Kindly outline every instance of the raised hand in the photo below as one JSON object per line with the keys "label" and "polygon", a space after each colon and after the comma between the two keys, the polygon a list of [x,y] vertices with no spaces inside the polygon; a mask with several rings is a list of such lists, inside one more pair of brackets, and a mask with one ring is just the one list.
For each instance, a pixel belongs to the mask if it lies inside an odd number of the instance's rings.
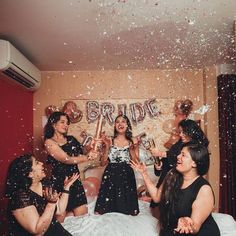
{"label": "raised hand", "polygon": [[47,202],[52,203],[57,203],[57,202],[59,199],[60,194],[58,193],[57,192],[57,191],[52,189],[52,187],[46,187],[44,192],[44,196],[47,201]]}
{"label": "raised hand", "polygon": [[143,174],[147,173],[147,169],[145,164],[140,162],[136,160],[136,161],[131,160],[130,163],[131,167],[135,170],[139,172],[143,175]]}
{"label": "raised hand", "polygon": [[162,170],[163,163],[161,162],[163,161],[160,161],[154,164],[156,170]]}
{"label": "raised hand", "polygon": [[69,179],[66,175],[66,177],[64,181],[64,189],[69,190],[70,186],[78,179],[80,175],[78,173],[74,173]]}
{"label": "raised hand", "polygon": [[106,135],[105,132],[102,132],[101,135],[101,139],[104,144],[106,147],[110,147],[112,143],[112,138]]}

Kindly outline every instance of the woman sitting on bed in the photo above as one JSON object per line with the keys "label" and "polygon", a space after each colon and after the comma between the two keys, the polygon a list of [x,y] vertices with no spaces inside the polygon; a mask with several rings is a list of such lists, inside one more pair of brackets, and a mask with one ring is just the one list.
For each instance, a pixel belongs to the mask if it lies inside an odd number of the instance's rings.
{"label": "woman sitting on bed", "polygon": [[44,236],[72,236],[69,232],[64,229],[60,223],[56,221],[55,214],[63,214],[67,206],[70,186],[78,179],[79,175],[75,174],[70,177],[65,179],[64,184],[64,189],[61,194],[51,190],[48,184],[43,180],[46,176],[44,170],[43,163],[38,161],[34,157],[28,154],[15,159],[11,164],[8,171],[6,187],[6,195],[9,199],[8,209],[9,229],[8,235],[13,236],[46,235]]}
{"label": "woman sitting on bed", "polygon": [[160,203],[160,225],[161,227],[160,236],[175,236],[181,234],[189,235],[193,234],[199,236],[219,236],[220,232],[218,227],[211,214],[214,206],[214,195],[211,187],[207,180],[205,180],[202,176],[206,174],[209,168],[209,154],[207,148],[201,145],[192,144],[188,144],[182,148],[182,152],[178,155],[176,167],[168,173],[162,185],[158,188],[153,184],[149,176],[145,165],[137,162],[132,162],[132,167],[140,172],[142,175],[149,192],[153,200]]}

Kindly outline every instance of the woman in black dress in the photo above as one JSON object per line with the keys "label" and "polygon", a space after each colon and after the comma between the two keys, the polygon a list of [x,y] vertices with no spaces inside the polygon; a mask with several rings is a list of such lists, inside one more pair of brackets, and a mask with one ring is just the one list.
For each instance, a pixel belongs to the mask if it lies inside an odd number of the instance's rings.
{"label": "woman in black dress", "polygon": [[115,118],[114,138],[108,138],[105,136],[101,137],[105,145],[105,153],[101,161],[103,165],[108,164],[105,168],[95,208],[95,213],[102,214],[110,212],[117,212],[125,214],[133,215],[137,215],[139,212],[138,199],[136,183],[134,172],[130,165],[130,160],[138,160],[138,148],[137,139],[132,138],[132,130],[130,122],[128,118],[124,115],[121,115]]}
{"label": "woman in black dress", "polygon": [[213,190],[207,180],[202,177],[208,172],[209,166],[209,154],[207,149],[204,145],[187,144],[182,149],[180,154],[178,155],[176,167],[171,170],[166,176],[161,186],[158,188],[153,184],[147,172],[146,165],[139,163],[132,163],[132,167],[137,170],[142,174],[145,183],[153,200],[160,203],[160,236],[192,235],[201,236],[220,236],[220,232],[218,227],[211,214],[214,207],[215,202]]}
{"label": "woman in black dress", "polygon": [[[161,166],[155,165],[154,168],[154,172],[156,176],[160,176],[157,184],[156,187],[160,187],[167,173],[174,167],[175,167],[177,161],[177,157],[180,153],[180,152],[184,145],[188,143],[193,144],[201,144],[205,146],[206,147],[208,147],[209,142],[206,136],[200,127],[195,121],[188,119],[179,122],[179,132],[180,138],[177,143],[171,146],[170,150],[161,152],[158,148],[154,148],[150,150],[153,156],[158,156],[161,160]],[[159,210],[155,209],[153,209],[159,205],[157,204],[152,201],[151,202],[150,207],[153,208],[152,211],[154,215],[158,215],[159,214],[154,211],[158,211]]]}
{"label": "woman in black dress", "polygon": [[[84,155],[83,152],[82,145],[78,142],[76,138],[72,136],[67,136],[67,133],[70,122],[68,115],[62,112],[53,112],[50,116],[46,125],[45,124],[44,133],[45,145],[46,149],[49,154],[47,162],[52,165],[52,182],[55,188],[59,193],[63,188],[63,182],[66,176],[71,176],[75,173],[79,173],[78,164],[84,162],[91,160],[97,157],[97,154],[92,151],[90,151],[88,155]],[[83,215],[87,213],[87,201],[84,189],[82,184],[79,178],[73,185],[70,190],[70,194],[67,208],[67,212],[72,211],[75,216]]]}
{"label": "woman in black dress", "polygon": [[48,187],[50,186],[44,181],[45,175],[43,163],[36,160],[32,155],[28,154],[15,159],[11,164],[8,171],[6,186],[6,196],[9,197],[8,210],[9,223],[8,232],[8,236],[27,236],[31,235],[60,236],[70,236],[71,234],[63,228],[61,224],[56,221],[54,214],[64,214],[68,200],[70,186],[78,179],[79,175],[77,174],[73,175],[70,179],[65,179],[61,196],[56,192],[52,192]]}

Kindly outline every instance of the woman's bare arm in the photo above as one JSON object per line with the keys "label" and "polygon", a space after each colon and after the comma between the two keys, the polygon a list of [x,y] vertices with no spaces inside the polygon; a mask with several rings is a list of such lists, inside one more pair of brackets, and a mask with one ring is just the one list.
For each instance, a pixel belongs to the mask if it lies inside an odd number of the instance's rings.
{"label": "woman's bare arm", "polygon": [[14,210],[13,213],[14,216],[20,225],[27,231],[32,234],[44,234],[50,225],[53,217],[56,205],[56,203],[48,203],[42,215],[40,217],[37,210],[35,206],[33,205],[28,206],[24,208]]}
{"label": "woman's bare arm", "polygon": [[131,159],[134,161],[139,161],[139,143],[137,138],[133,138],[133,144],[130,145],[130,151]]}
{"label": "woman's bare arm", "polygon": [[63,151],[59,145],[54,141],[50,139],[47,139],[45,142],[45,147],[48,153],[57,160],[63,163],[68,164],[77,164],[88,161],[89,160],[94,158],[88,158],[88,156],[84,155],[75,156],[71,157],[72,156],[67,155],[67,153]]}
{"label": "woman's bare arm", "polygon": [[211,213],[214,207],[214,197],[213,192],[210,186],[209,185],[206,185],[202,186],[199,192],[195,201],[193,202],[192,207],[192,212],[191,217],[183,217],[179,218],[177,228],[174,230],[180,233],[190,234],[197,234],[199,231],[203,223]]}
{"label": "woman's bare arm", "polygon": [[108,155],[110,148],[112,144],[112,138],[107,136],[106,135],[104,131],[101,136],[101,139],[104,145],[103,151],[101,159],[101,165],[103,166],[107,164],[108,160]]}
{"label": "woman's bare arm", "polygon": [[131,167],[135,170],[139,172],[142,176],[144,180],[145,184],[150,195],[154,202],[159,202],[161,198],[162,184],[158,189],[152,181],[149,175],[148,176],[146,165],[137,161],[131,161]]}
{"label": "woman's bare arm", "polygon": [[79,174],[78,173],[74,173],[70,178],[66,177],[66,179],[64,181],[64,192],[62,192],[57,205],[57,209],[56,214],[58,215],[62,215],[66,210],[66,209],[68,202],[70,191],[69,191],[72,184],[79,178]]}

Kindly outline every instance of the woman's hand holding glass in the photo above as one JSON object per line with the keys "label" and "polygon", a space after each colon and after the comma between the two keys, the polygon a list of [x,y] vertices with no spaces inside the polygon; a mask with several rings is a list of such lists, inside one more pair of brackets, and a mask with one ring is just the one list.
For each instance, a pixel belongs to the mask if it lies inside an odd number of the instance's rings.
{"label": "woman's hand holding glass", "polygon": [[98,159],[100,156],[100,152],[96,150],[92,149],[92,151],[91,149],[87,155],[87,159],[90,160],[88,161]]}
{"label": "woman's hand holding glass", "polygon": [[92,142],[91,143],[92,150],[88,153],[88,160],[91,160],[100,159],[100,158],[102,154],[104,145],[107,149],[111,146],[112,142],[112,139],[105,134],[105,132],[102,132],[99,138],[93,138]]}
{"label": "woman's hand holding glass", "polygon": [[162,169],[163,164],[162,161],[158,161],[158,162],[154,164],[156,170],[162,170]]}

